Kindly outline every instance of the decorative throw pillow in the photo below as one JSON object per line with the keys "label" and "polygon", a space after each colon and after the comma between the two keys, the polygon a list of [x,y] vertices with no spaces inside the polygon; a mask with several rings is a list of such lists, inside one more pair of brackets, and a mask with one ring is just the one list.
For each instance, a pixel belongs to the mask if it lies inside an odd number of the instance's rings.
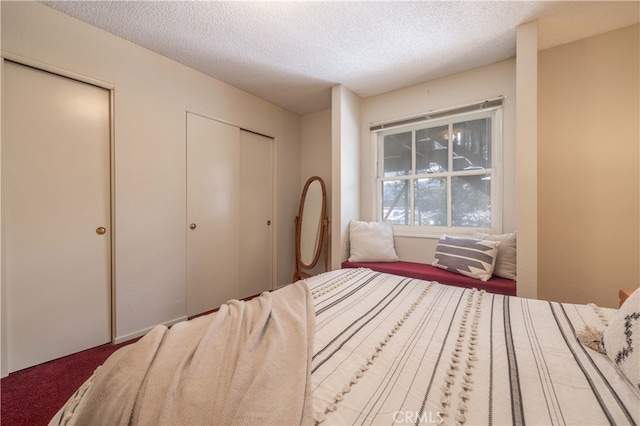
{"label": "decorative throw pillow", "polygon": [[494,241],[471,238],[454,237],[443,235],[438,242],[434,258],[432,265],[443,269],[485,281],[491,278],[494,268],[500,241]]}
{"label": "decorative throw pillow", "polygon": [[640,387],[640,289],[636,289],[623,304],[615,315],[610,321],[603,334],[603,344],[607,355],[620,369],[623,373],[638,390]]}
{"label": "decorative throw pillow", "polygon": [[490,234],[474,231],[474,237],[477,238],[500,242],[493,275],[509,279],[516,280],[516,233],[496,234]]}
{"label": "decorative throw pillow", "polygon": [[351,262],[394,262],[399,260],[395,250],[393,235],[393,228],[390,223],[380,222],[365,222],[352,220],[349,227],[350,249],[350,256],[348,260]]}

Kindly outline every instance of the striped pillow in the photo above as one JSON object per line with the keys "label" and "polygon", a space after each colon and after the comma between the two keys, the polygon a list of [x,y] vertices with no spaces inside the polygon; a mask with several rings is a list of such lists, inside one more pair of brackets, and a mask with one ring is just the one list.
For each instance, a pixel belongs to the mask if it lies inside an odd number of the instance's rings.
{"label": "striped pillow", "polygon": [[454,237],[443,235],[438,242],[434,258],[432,265],[446,270],[481,280],[485,282],[492,277],[500,241],[484,240],[472,238]]}

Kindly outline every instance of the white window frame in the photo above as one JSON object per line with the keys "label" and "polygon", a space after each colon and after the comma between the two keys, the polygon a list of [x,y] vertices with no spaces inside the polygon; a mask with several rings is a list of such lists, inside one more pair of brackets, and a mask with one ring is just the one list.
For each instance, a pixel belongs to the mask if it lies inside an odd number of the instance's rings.
{"label": "white window frame", "polygon": [[[503,188],[502,181],[503,119],[503,108],[500,106],[477,111],[454,114],[434,119],[372,131],[372,140],[375,144],[374,154],[375,186],[375,212],[374,216],[377,221],[382,221],[382,182],[390,180],[409,179],[410,203],[409,211],[413,222],[414,206],[414,180],[426,177],[447,177],[448,183],[447,209],[448,213],[448,223],[451,223],[451,176],[489,174],[491,178],[491,227],[422,226],[414,225],[393,225],[395,236],[438,238],[443,234],[454,235],[472,235],[474,231],[490,233],[502,233],[502,212],[503,208],[502,197]],[[454,172],[450,164],[447,172],[413,175],[415,169],[415,132],[419,129],[441,126],[448,124],[451,133],[451,124],[486,117],[491,117],[492,128],[491,153],[491,168],[480,171],[460,171]],[[410,175],[403,176],[383,177],[383,144],[384,136],[408,131],[412,131],[412,171]],[[452,152],[453,137],[449,137],[449,152]],[[449,162],[453,156],[449,155]]]}

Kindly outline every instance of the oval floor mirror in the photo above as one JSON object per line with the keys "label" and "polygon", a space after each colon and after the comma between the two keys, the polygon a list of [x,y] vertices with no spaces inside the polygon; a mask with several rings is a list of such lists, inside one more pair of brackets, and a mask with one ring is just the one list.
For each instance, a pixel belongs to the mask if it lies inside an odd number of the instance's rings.
{"label": "oval floor mirror", "polygon": [[328,219],[326,213],[326,188],[323,179],[317,176],[313,176],[307,180],[302,193],[299,209],[299,213],[295,220],[296,233],[295,242],[296,260],[293,281],[312,276],[303,270],[312,270],[318,263],[320,257],[324,255],[324,270],[328,271]]}

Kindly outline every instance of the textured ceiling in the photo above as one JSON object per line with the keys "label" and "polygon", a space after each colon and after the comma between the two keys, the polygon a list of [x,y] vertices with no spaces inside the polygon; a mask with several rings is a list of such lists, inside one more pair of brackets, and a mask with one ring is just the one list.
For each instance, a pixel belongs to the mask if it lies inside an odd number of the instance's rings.
{"label": "textured ceiling", "polygon": [[640,1],[607,1],[595,2],[573,1],[325,1],[177,1],[42,1],[51,7],[186,65],[301,115],[330,107],[330,87],[339,83],[364,98],[514,57],[516,50],[516,26],[538,19],[539,48],[544,49],[640,22]]}

